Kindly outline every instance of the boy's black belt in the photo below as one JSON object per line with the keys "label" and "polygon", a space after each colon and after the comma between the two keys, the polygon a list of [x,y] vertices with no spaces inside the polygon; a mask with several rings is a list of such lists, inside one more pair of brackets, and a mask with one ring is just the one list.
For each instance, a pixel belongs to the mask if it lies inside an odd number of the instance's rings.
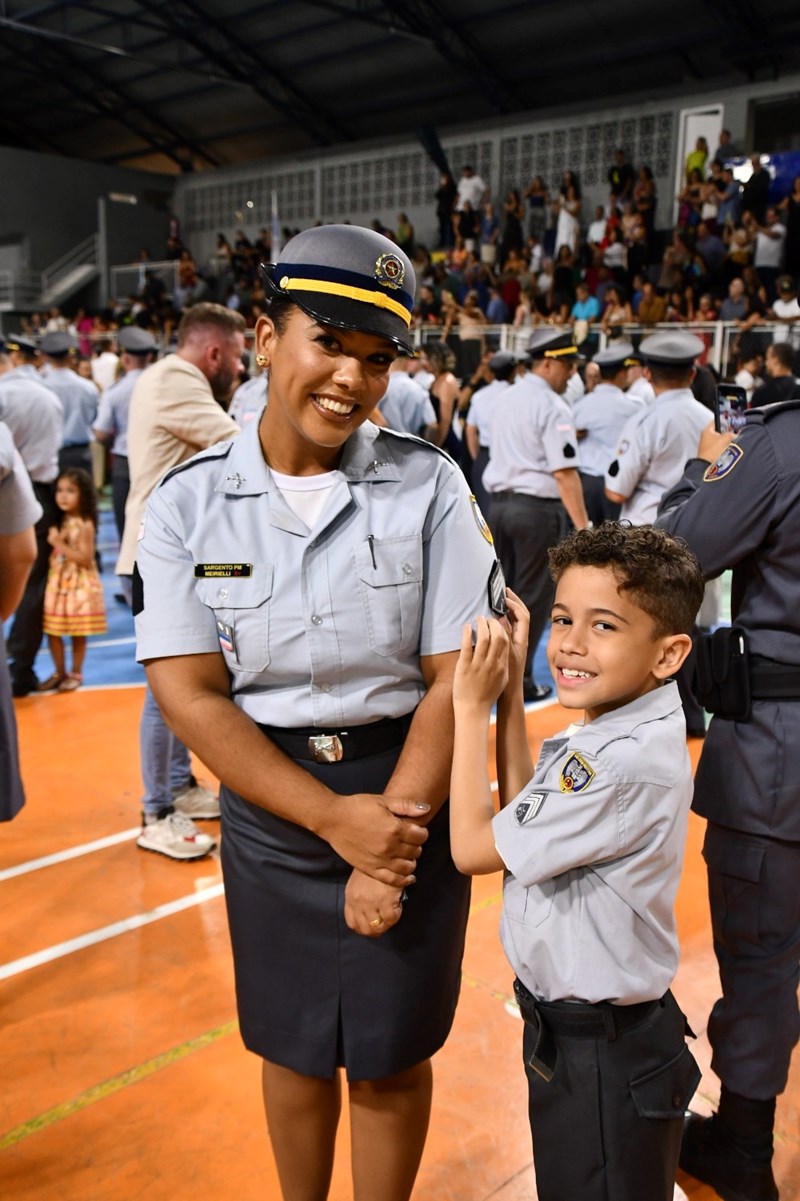
{"label": "boy's black belt", "polygon": [[664,1003],[664,998],[625,1006],[608,1003],[588,1004],[568,1002],[544,1002],[537,1000],[519,980],[515,978],[514,989],[521,1014],[526,1023],[538,1033],[529,1066],[548,1083],[553,1077],[557,1059],[557,1047],[552,1036],[556,1034],[571,1038],[592,1039],[602,1038],[611,1041],[643,1022]]}
{"label": "boy's black belt", "polygon": [[293,760],[326,763],[363,758],[402,746],[410,727],[413,716],[413,711],[398,718],[381,720],[370,724],[333,729],[312,727],[285,729],[259,724],[259,728],[282,750]]}

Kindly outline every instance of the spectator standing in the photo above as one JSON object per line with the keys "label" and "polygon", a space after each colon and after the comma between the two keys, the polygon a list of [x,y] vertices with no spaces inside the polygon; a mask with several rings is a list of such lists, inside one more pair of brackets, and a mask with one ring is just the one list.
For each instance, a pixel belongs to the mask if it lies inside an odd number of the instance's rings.
{"label": "spectator standing", "polygon": [[521,254],[525,239],[523,231],[524,209],[518,191],[512,188],[508,193],[503,206],[504,215],[502,236],[499,251],[499,264],[502,270],[511,251]]}
{"label": "spectator standing", "polygon": [[786,275],[778,279],[777,290],[777,299],[773,302],[771,316],[780,325],[773,335],[773,344],[790,343],[796,350],[798,343],[797,335],[800,330],[800,306],[798,302],[796,286],[791,276]]}
{"label": "spectator standing", "polygon": [[800,175],[793,180],[792,189],[788,196],[784,197],[778,206],[786,226],[785,265],[786,270],[796,282],[800,279]]}
{"label": "spectator standing", "polygon": [[741,197],[741,216],[750,213],[757,224],[764,224],[769,203],[770,175],[762,163],[760,155],[753,155],[751,159],[752,173],[750,177],[743,186]]}
{"label": "spectator standing", "polygon": [[732,136],[729,130],[723,129],[720,133],[718,146],[712,158],[723,166],[728,160],[739,156],[740,152],[732,139]]}
{"label": "spectator standing", "polygon": [[634,169],[628,161],[624,149],[618,148],[614,153],[614,161],[607,174],[609,188],[610,204],[613,209],[621,209],[622,203],[632,197],[635,180]]}
{"label": "spectator standing", "polygon": [[786,236],[786,228],[780,221],[778,211],[773,207],[768,207],[763,224],[755,223],[755,242],[754,265],[760,282],[766,290],[768,304],[772,303],[776,296],[776,283],[782,269]]}
{"label": "spectator standing", "polygon": [[753,392],[751,403],[753,408],[759,408],[769,404],[777,403],[794,397],[796,393],[800,394],[797,381],[793,372],[793,353],[791,348],[786,342],[774,344],[766,350],[765,365],[769,378]]}
{"label": "spectator standing", "polygon": [[497,252],[500,233],[500,223],[494,205],[490,202],[486,202],[483,207],[480,230],[480,256],[481,262],[489,266],[494,266],[497,259]]}
{"label": "spectator standing", "polygon": [[440,176],[439,185],[436,192],[436,214],[439,231],[438,246],[447,249],[453,246],[454,231],[452,218],[457,195],[457,188],[452,176],[449,172],[443,172]]}
{"label": "spectator standing", "polygon": [[[203,303],[187,311],[179,326],[177,351],[145,369],[135,384],[129,410],[128,449],[131,487],[126,507],[124,529],[117,570],[123,576],[134,573],[137,543],[147,499],[166,472],[212,444],[237,435],[239,428],[224,411],[241,369],[245,326],[241,316],[217,304]],[[214,848],[215,840],[198,830],[191,819],[219,817],[219,800],[194,780],[188,750],[168,729],[149,687],[146,691],[140,733],[141,766],[144,785],[142,832],[137,845],[176,859],[200,858]]]}
{"label": "spectator standing", "polygon": [[479,210],[486,196],[487,186],[484,181],[475,171],[472,165],[468,164],[463,167],[462,176],[457,185],[456,204],[456,211],[462,211],[468,202],[474,211]]}
{"label": "spectator standing", "polygon": [[550,196],[546,185],[541,175],[537,175],[530,182],[524,193],[524,197],[528,202],[528,229],[529,237],[534,238],[539,242],[543,243],[548,224],[548,214],[550,210]]}
{"label": "spectator standing", "polygon": [[702,181],[704,177],[706,164],[708,160],[709,151],[707,139],[700,135],[696,140],[695,146],[687,156],[685,164],[685,179],[690,183],[696,171]]}

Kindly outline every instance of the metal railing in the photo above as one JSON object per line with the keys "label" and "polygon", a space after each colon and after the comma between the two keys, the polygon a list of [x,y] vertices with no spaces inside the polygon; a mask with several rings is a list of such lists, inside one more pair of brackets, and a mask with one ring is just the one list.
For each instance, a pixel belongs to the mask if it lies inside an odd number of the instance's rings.
{"label": "metal railing", "polygon": [[179,264],[176,260],[156,261],[143,260],[138,262],[110,267],[110,295],[116,299],[140,295],[149,277],[157,278],[164,284],[167,292],[172,297],[178,284],[178,272]]}
{"label": "metal railing", "polygon": [[25,271],[4,269],[0,271],[0,308],[7,310],[27,309],[39,305],[41,297],[41,283],[40,276],[36,273]]}
{"label": "metal railing", "polygon": [[[695,334],[705,343],[706,349],[699,361],[713,367],[723,377],[733,369],[738,340],[742,332],[737,322],[712,321],[708,322],[642,324],[632,323],[614,327],[615,337],[630,341],[636,348],[642,339],[655,332],[670,331],[689,332]],[[461,339],[456,325],[446,339],[458,356],[459,345],[464,341],[481,341],[486,348],[509,351],[521,355],[525,353],[533,330],[541,326],[486,325],[480,329],[480,339]],[[748,337],[759,338],[764,348],[774,340],[774,335],[780,331],[782,340],[791,342],[794,349],[800,350],[800,321],[791,325],[775,322],[760,323],[748,330]],[[588,332],[580,347],[583,353],[590,357],[607,346],[611,340],[610,335],[598,323],[588,327]],[[427,343],[442,340],[442,327],[431,324],[420,327],[414,331],[416,345],[421,348]]]}
{"label": "metal railing", "polygon": [[99,237],[96,233],[89,236],[41,273],[41,291],[42,303],[47,304],[48,298],[56,293],[60,284],[64,282],[68,276],[80,268],[88,266],[97,268],[99,264]]}

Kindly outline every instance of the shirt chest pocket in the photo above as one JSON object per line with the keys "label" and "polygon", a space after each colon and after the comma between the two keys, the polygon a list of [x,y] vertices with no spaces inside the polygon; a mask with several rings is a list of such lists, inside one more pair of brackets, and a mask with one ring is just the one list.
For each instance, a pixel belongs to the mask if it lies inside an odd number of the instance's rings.
{"label": "shirt chest pocket", "polygon": [[273,564],[254,564],[250,577],[223,577],[198,581],[198,590],[203,603],[214,611],[222,652],[229,669],[248,672],[262,672],[270,663],[269,634],[270,599],[272,595],[274,570]]}
{"label": "shirt chest pocket", "polygon": [[413,650],[418,645],[422,608],[423,578],[423,559],[421,534],[394,538],[370,537],[356,548],[356,566],[370,649],[382,657],[388,657]]}

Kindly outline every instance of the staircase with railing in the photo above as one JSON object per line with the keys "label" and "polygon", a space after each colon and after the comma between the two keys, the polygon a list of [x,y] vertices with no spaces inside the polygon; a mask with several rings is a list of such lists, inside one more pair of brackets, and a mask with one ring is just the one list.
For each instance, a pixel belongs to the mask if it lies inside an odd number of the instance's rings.
{"label": "staircase with railing", "polygon": [[0,312],[27,311],[58,306],[99,275],[99,237],[96,233],[90,235],[41,273],[28,270],[0,270]]}

